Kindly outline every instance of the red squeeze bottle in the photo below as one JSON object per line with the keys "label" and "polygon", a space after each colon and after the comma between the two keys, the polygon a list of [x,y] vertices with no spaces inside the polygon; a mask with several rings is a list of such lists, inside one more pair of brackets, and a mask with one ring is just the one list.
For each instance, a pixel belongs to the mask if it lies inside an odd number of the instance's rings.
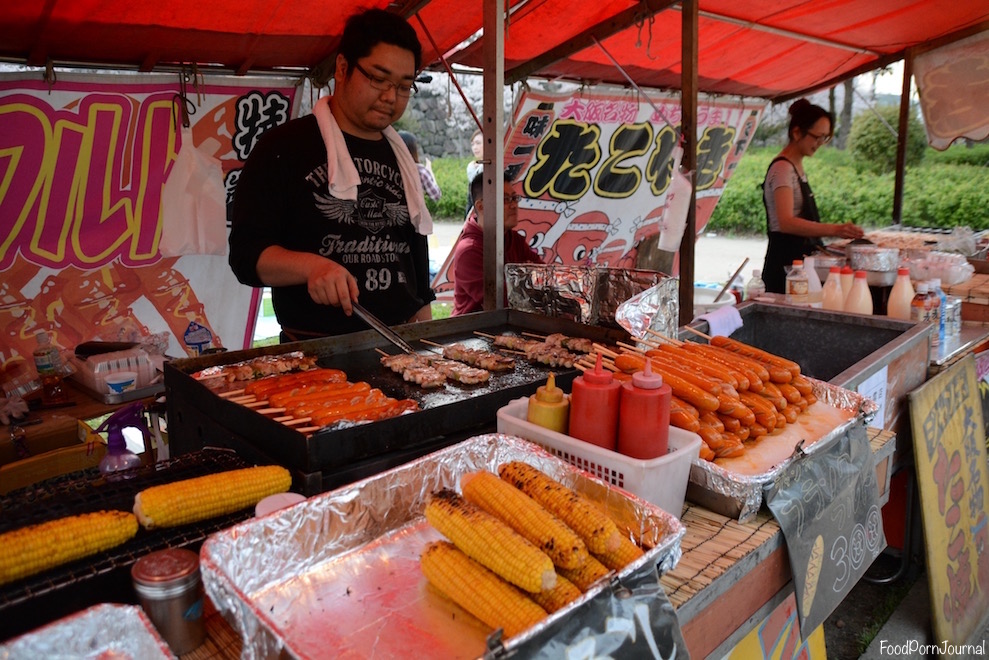
{"label": "red squeeze bottle", "polygon": [[645,369],[634,374],[631,381],[623,384],[621,390],[618,442],[617,447],[618,452],[629,457],[646,460],[665,456],[668,451],[669,423],[672,392],[669,384],[665,384],[661,375],[652,373],[651,363],[648,359],[645,364]]}
{"label": "red squeeze bottle", "polygon": [[569,424],[569,436],[615,451],[616,448],[621,384],[613,378],[612,373],[602,368],[602,354],[598,353],[595,368],[587,371],[573,380],[570,403]]}

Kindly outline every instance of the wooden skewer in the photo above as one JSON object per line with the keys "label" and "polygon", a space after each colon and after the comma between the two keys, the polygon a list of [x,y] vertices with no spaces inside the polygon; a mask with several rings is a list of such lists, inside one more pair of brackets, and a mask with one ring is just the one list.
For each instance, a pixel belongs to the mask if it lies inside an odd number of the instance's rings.
{"label": "wooden skewer", "polygon": [[547,337],[544,335],[542,335],[525,331],[521,333],[523,336],[527,336],[539,339],[544,341]]}
{"label": "wooden skewer", "polygon": [[651,329],[647,329],[646,332],[656,337],[661,341],[675,345],[681,345],[683,342],[677,339],[667,337],[660,333]]}
{"label": "wooden skewer", "polygon": [[298,432],[308,435],[313,433],[321,429],[323,427],[315,426],[311,426],[309,427],[305,427],[297,429]]}
{"label": "wooden skewer", "polygon": [[640,355],[644,355],[645,352],[636,346],[631,345],[620,341],[616,342],[618,346],[625,348],[631,351]]}
{"label": "wooden skewer", "polygon": [[227,400],[232,402],[245,405],[252,402],[257,401],[256,396],[252,395],[245,395],[243,396],[232,397]]}
{"label": "wooden skewer", "polygon": [[263,414],[269,414],[282,413],[286,411],[286,408],[282,407],[274,407],[270,408],[262,408],[257,410],[258,413]]}
{"label": "wooden skewer", "polygon": [[245,392],[245,388],[241,388],[237,389],[231,390],[224,392],[218,394],[222,398],[230,398],[235,397]]}
{"label": "wooden skewer", "polygon": [[603,356],[614,357],[618,355],[618,353],[609,349],[602,345],[597,343],[593,343],[592,346],[596,352],[600,352]]}
{"label": "wooden skewer", "polygon": [[375,348],[375,351],[379,353],[381,356],[386,357],[391,357],[391,355],[385,351],[379,348]]}
{"label": "wooden skewer", "polygon": [[268,405],[268,400],[261,400],[257,401],[249,402],[242,405],[248,408],[259,408]]}
{"label": "wooden skewer", "polygon": [[287,416],[274,417],[273,420],[280,423],[284,423],[289,422],[294,419],[297,419],[289,415],[285,415]]}
{"label": "wooden skewer", "polygon": [[689,326],[684,326],[684,329],[694,334],[710,341],[712,337],[696,329]]}
{"label": "wooden skewer", "polygon": [[421,338],[419,340],[420,342],[430,346],[442,348],[446,348],[441,344],[427,339]]}
{"label": "wooden skewer", "polygon": [[489,339],[495,339],[496,337],[497,336],[487,333],[486,333],[479,331],[474,331],[474,334]]}
{"label": "wooden skewer", "polygon": [[283,422],[282,423],[287,426],[293,426],[298,424],[312,421],[312,417],[302,417],[298,418],[294,418]]}
{"label": "wooden skewer", "polygon": [[594,368],[592,367],[588,367],[578,362],[576,362],[573,366],[582,372],[584,372],[590,368]]}

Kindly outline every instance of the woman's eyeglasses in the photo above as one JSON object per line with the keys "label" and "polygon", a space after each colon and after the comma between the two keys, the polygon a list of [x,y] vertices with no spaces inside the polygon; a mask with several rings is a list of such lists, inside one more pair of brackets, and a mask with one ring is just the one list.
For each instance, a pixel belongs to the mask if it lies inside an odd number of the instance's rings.
{"label": "woman's eyeglasses", "polygon": [[366,70],[358,63],[354,61],[354,67],[367,78],[371,87],[376,90],[383,92],[388,92],[394,89],[397,96],[404,97],[409,97],[418,91],[414,82],[409,84],[401,83],[396,83],[387,79],[373,75]]}
{"label": "woman's eyeglasses", "polygon": [[804,134],[816,140],[819,145],[824,145],[831,141],[832,136],[827,134],[823,134],[819,135],[809,131]]}

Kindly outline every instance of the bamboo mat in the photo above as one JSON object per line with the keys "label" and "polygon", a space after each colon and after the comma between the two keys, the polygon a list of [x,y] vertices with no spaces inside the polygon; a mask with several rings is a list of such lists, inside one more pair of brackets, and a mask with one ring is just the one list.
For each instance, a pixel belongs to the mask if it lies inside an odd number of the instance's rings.
{"label": "bamboo mat", "polygon": [[206,634],[206,638],[203,644],[195,650],[181,656],[182,660],[235,660],[240,657],[242,648],[242,641],[239,634],[233,629],[216,609],[209,597],[204,594],[204,611]]}
{"label": "bamboo mat", "polygon": [[710,511],[702,507],[689,504],[685,507],[681,520],[687,530],[681,542],[682,556],[676,567],[662,576],[660,581],[671,603],[677,609],[720,577],[741,559],[781,533],[779,525],[767,510],[760,511],[752,522],[742,524],[733,519]]}

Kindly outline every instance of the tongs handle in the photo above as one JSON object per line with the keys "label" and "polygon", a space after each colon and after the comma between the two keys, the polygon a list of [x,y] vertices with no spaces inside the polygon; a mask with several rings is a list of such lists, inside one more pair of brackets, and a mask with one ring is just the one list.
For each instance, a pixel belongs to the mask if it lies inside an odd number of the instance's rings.
{"label": "tongs handle", "polygon": [[355,313],[369,325],[386,339],[404,352],[410,354],[415,353],[415,349],[407,342],[379,319],[369,312],[358,303],[352,300],[352,307]]}

